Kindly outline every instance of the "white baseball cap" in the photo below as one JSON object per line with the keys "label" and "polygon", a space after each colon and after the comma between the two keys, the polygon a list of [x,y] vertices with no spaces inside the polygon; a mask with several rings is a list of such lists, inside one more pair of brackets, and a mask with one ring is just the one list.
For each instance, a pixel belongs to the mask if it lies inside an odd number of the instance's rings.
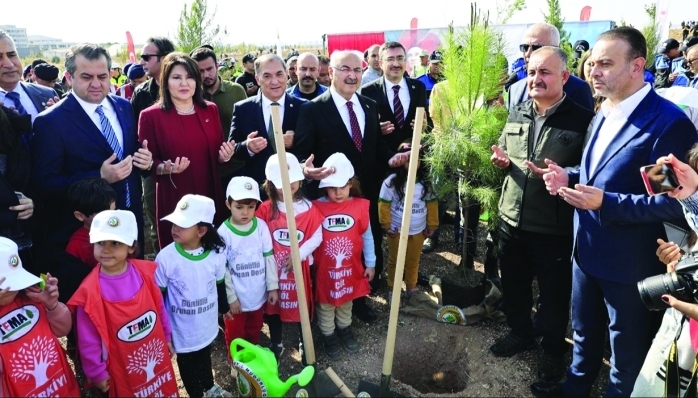
{"label": "white baseball cap", "polygon": [[226,198],[231,197],[234,201],[246,199],[255,199],[261,202],[258,183],[253,179],[249,177],[233,177],[229,183],[226,190]]}
{"label": "white baseball cap", "polygon": [[18,246],[11,240],[4,237],[0,237],[0,277],[6,278],[0,285],[0,290],[9,286],[11,291],[18,291],[39,283],[43,280],[23,269],[22,262],[18,255]]}
{"label": "white baseball cap", "polygon": [[90,236],[90,243],[94,243],[108,241],[114,241],[123,243],[131,247],[138,238],[138,228],[135,216],[132,212],[124,210],[107,210],[99,213],[93,218],[89,234]]}
{"label": "white baseball cap", "polygon": [[319,186],[320,188],[329,187],[335,187],[337,188],[344,187],[353,176],[354,178],[354,169],[351,163],[343,153],[333,153],[324,163],[323,167],[331,169],[334,172],[320,181]]}
{"label": "white baseball cap", "polygon": [[213,224],[215,209],[215,205],[213,200],[204,196],[191,194],[187,194],[179,201],[175,210],[173,213],[160,220],[169,221],[182,228],[189,228],[201,222],[205,222],[209,224]]}
{"label": "white baseball cap", "polygon": [[[282,186],[281,174],[279,162],[278,154],[274,154],[267,160],[265,171],[266,178],[273,183],[276,188],[280,189]],[[298,181],[302,181],[304,177],[302,169],[298,160],[293,154],[287,153],[286,158],[288,167],[289,181],[291,183]]]}

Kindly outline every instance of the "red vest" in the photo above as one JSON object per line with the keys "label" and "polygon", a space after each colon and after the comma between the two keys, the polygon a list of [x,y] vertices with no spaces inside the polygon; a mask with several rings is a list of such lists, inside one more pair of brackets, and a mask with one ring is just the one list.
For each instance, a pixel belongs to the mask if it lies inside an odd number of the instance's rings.
{"label": "red vest", "polygon": [[[296,288],[295,277],[293,271],[287,273],[280,265],[278,269],[279,279],[279,303],[273,306],[265,303],[265,314],[279,314],[283,322],[300,322],[300,314],[298,306],[298,298]],[[277,264],[284,258],[290,256],[290,244],[286,214],[279,211],[276,218],[271,221],[272,210],[270,201],[266,201],[259,206],[256,215],[267,223],[272,237],[274,253]],[[299,237],[299,248],[309,235],[314,233],[320,226],[322,222],[322,216],[313,205],[308,211],[296,216],[296,226]],[[306,293],[307,304],[311,318],[313,314],[312,285],[310,275],[310,263],[308,258],[301,262]]]}
{"label": "red vest", "polygon": [[160,313],[160,304],[163,298],[154,280],[155,262],[128,259],[143,279],[143,285],[131,300],[114,303],[102,299],[99,281],[100,267],[96,267],[87,277],[68,303],[70,307],[82,306],[99,333],[108,353],[107,368],[110,376],[109,387],[109,397],[178,396],[178,389],[163,327],[159,318],[168,315]]}
{"label": "red vest", "polygon": [[20,292],[12,302],[0,308],[0,361],[2,365],[2,395],[19,397],[38,396],[80,396],[79,387],[64,352],[52,330],[48,321],[47,313],[42,304],[30,300]]}
{"label": "red vest", "polygon": [[315,297],[318,302],[331,304],[336,307],[356,298],[368,295],[370,291],[368,279],[363,276],[364,270],[362,263],[363,240],[362,235],[369,227],[369,201],[365,199],[353,198],[342,203],[315,201],[313,203],[324,217],[323,226],[323,242],[315,252],[316,270],[316,281]]}

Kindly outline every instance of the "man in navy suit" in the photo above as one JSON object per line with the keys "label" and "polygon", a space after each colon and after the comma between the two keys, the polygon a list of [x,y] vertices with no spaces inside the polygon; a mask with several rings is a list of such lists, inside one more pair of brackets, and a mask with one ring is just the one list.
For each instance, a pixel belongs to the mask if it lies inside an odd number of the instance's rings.
{"label": "man in navy suit", "polygon": [[21,115],[26,114],[30,114],[33,122],[37,115],[49,106],[58,101],[57,93],[52,89],[33,83],[25,83],[20,81],[22,76],[22,67],[21,60],[18,55],[14,41],[5,31],[0,30],[0,102],[3,102],[5,107],[13,107]]}
{"label": "man in navy suit", "polygon": [[[532,52],[545,46],[550,46],[559,47],[560,41],[560,35],[558,29],[553,25],[546,23],[537,23],[530,27],[524,36],[523,42],[520,46],[526,65]],[[570,76],[563,89],[567,96],[579,105],[592,111],[594,110],[594,102],[590,87],[586,82],[574,76]],[[510,86],[508,92],[507,105],[507,109],[511,111],[515,106],[529,99],[527,84],[526,79],[522,79]]]}
{"label": "man in navy suit", "polygon": [[546,159],[549,168],[543,176],[549,191],[575,207],[573,265],[572,322],[574,333],[573,358],[564,385],[535,383],[530,387],[535,396],[588,396],[597,377],[603,359],[606,329],[609,333],[612,353],[610,377],[605,396],[629,396],[656,331],[654,315],[644,306],[638,295],[637,281],[667,271],[655,254],[657,238],[667,239],[662,221],[684,223],[683,213],[679,202],[665,195],[648,196],[639,170],[642,166],[656,163],[659,157],[673,154],[681,160],[696,141],[695,127],[679,108],[657,95],[644,80],[647,46],[643,34],[631,27],[621,27],[600,34],[590,59],[593,64],[591,74],[595,90],[606,99],[590,127],[586,146],[579,169],[572,171],[565,170]]}
{"label": "man in navy suit", "polygon": [[34,137],[31,142],[31,151],[34,189],[47,206],[47,211],[43,215],[49,230],[54,227],[67,225],[74,209],[66,209],[66,192],[71,184],[88,177],[100,177],[106,179],[117,192],[116,208],[133,211],[139,226],[139,244],[143,247],[143,225],[140,176],[138,170],[148,171],[152,166],[152,155],[147,149],[147,142],[139,143],[132,109],[129,101],[117,96],[109,95],[111,58],[104,48],[91,44],[75,45],[67,54],[65,64],[72,90],[63,100],[36,118],[34,125]]}
{"label": "man in navy suit", "polygon": [[[245,162],[245,166],[236,172],[236,175],[248,176],[254,179],[261,185],[266,180],[265,173],[265,166],[270,156],[276,153],[276,149],[273,134],[273,127],[271,123],[271,110],[274,105],[279,107],[286,151],[293,152],[293,140],[299,113],[300,107],[306,100],[294,97],[286,93],[287,72],[285,63],[279,56],[272,54],[265,54],[254,61],[255,77],[260,87],[260,91],[257,95],[235,104],[230,129],[230,140],[236,142],[234,157]],[[263,198],[267,195],[262,192]]]}

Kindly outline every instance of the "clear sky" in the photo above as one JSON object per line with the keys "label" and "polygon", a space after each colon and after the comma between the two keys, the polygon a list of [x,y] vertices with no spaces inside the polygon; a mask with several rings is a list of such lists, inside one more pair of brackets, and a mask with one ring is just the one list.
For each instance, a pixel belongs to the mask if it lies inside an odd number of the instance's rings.
{"label": "clear sky", "polygon": [[[242,43],[268,44],[275,43],[277,29],[283,43],[298,44],[321,41],[322,34],[400,29],[408,29],[412,18],[418,18],[420,28],[443,27],[452,21],[459,27],[469,22],[470,2],[460,0],[353,0],[349,1],[307,0],[299,2],[275,0],[207,0],[210,8],[217,7],[216,22],[227,28],[227,35],[222,37],[224,42],[233,44]],[[163,35],[174,38],[180,14],[186,0],[30,0],[28,9],[18,1],[5,0],[0,18],[0,24],[10,24],[26,28],[29,35],[43,35],[62,39],[67,42],[125,42],[125,31],[130,31],[136,43],[143,43],[148,36]],[[647,23],[643,5],[652,0],[561,0],[563,15],[567,21],[578,21],[581,9],[586,5],[592,6],[591,20],[624,20],[639,28]],[[673,25],[677,25],[684,19],[698,20],[698,0],[669,0],[673,2],[668,16]],[[542,13],[546,6],[546,0],[528,0],[526,9],[516,14],[510,23],[528,23],[542,21]],[[494,0],[481,0],[477,5],[490,8],[493,14],[496,9]]]}

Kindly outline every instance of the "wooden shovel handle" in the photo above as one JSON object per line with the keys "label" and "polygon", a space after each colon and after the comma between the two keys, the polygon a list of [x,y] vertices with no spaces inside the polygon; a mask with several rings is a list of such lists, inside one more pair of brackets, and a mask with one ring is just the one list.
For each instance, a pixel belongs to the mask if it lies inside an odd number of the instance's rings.
{"label": "wooden shovel handle", "polygon": [[[295,280],[301,321],[302,334],[304,345],[304,350],[307,362],[310,366],[315,363],[315,354],[310,324],[310,319],[307,304],[306,293],[300,256],[298,238],[293,205],[293,196],[291,192],[290,181],[280,113],[278,106],[272,106],[271,111],[274,136],[281,174],[283,195],[290,240],[291,258]],[[308,231],[311,233],[315,231]]]}
{"label": "wooden shovel handle", "polygon": [[353,393],[339,377],[334,371],[331,367],[327,367],[324,371],[339,389],[344,397],[356,397]]}
{"label": "wooden shovel handle", "polygon": [[401,289],[404,271],[404,266],[408,241],[416,179],[416,174],[419,161],[419,157],[420,143],[425,111],[423,107],[417,107],[416,111],[409,165],[404,198],[403,214],[396,263],[396,267],[394,276],[392,297],[384,357],[382,372],[383,375],[387,376],[391,375],[394,353]]}

